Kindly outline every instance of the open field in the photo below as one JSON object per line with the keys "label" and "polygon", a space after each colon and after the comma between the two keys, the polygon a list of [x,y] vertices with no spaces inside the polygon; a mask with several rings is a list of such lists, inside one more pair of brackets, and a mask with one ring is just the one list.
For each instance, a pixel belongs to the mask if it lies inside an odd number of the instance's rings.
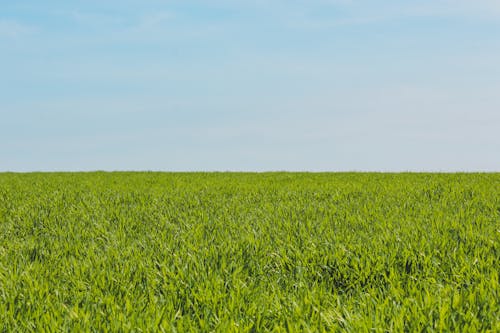
{"label": "open field", "polygon": [[83,331],[263,331],[458,331],[463,332],[500,331],[500,174],[262,173],[66,173],[0,174],[0,331]]}

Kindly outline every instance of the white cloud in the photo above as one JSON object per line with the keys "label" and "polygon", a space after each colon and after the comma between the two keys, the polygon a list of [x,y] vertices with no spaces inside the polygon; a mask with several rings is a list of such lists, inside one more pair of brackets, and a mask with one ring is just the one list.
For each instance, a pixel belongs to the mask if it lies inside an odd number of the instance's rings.
{"label": "white cloud", "polygon": [[15,20],[7,19],[0,19],[0,37],[12,38],[16,38],[27,35],[30,35],[37,32],[37,29],[33,26],[22,23]]}
{"label": "white cloud", "polygon": [[[411,1],[386,1],[350,0],[318,0],[310,1],[298,0],[291,5],[281,2],[273,9],[280,10],[280,20],[288,25],[301,28],[319,29],[353,25],[368,25],[380,22],[410,18],[441,18],[445,17],[462,18],[477,20],[485,20],[498,19],[500,15],[500,0],[433,0]],[[329,17],[324,15],[318,16],[312,14],[320,5],[323,9],[330,8],[332,15]]]}
{"label": "white cloud", "polygon": [[155,28],[173,19],[175,16],[173,12],[163,11],[159,11],[161,12],[157,12],[146,15],[143,15],[140,20],[139,28],[142,29],[150,29]]}
{"label": "white cloud", "polygon": [[479,18],[498,17],[500,14],[500,1],[480,0],[471,1],[469,0],[436,0],[430,1],[423,1],[417,4],[411,4],[400,6],[405,11],[407,15],[412,15],[412,13],[416,16],[449,16],[468,17]]}
{"label": "white cloud", "polygon": [[122,24],[124,23],[124,19],[117,15],[112,15],[94,12],[90,12],[75,10],[68,13],[69,16],[77,23],[89,26],[102,26]]}
{"label": "white cloud", "polygon": [[489,12],[493,12],[500,15],[500,1],[496,0],[476,0],[472,1],[468,0],[442,0],[450,5],[457,5],[463,8],[479,10],[484,10]]}

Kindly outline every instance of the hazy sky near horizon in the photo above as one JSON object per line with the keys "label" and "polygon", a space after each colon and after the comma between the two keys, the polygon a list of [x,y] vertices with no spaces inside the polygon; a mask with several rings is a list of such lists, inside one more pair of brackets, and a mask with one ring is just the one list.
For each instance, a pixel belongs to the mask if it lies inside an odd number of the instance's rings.
{"label": "hazy sky near horizon", "polygon": [[348,171],[500,171],[500,0],[428,0],[412,1],[324,0],[184,1],[170,0],[49,1],[20,0],[1,2],[0,7],[0,171],[121,170],[213,170],[258,171],[271,170]]}

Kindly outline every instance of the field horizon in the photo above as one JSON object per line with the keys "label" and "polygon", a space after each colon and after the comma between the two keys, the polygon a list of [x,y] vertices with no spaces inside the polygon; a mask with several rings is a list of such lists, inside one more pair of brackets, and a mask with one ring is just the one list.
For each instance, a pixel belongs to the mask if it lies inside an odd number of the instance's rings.
{"label": "field horizon", "polygon": [[449,171],[445,170],[422,170],[424,171],[412,170],[389,171],[381,170],[296,170],[142,170],[138,169],[130,170],[125,169],[109,170],[91,169],[93,170],[46,170],[14,171],[10,170],[0,171],[0,174],[71,174],[114,173],[120,173],[169,174],[219,174],[223,173],[230,174],[277,174],[281,173],[286,174],[496,174],[500,173],[500,170],[453,170]]}

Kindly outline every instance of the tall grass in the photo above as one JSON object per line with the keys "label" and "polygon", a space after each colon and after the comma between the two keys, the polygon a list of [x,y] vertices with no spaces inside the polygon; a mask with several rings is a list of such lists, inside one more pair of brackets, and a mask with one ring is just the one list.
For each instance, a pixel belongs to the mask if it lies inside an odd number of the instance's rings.
{"label": "tall grass", "polygon": [[0,174],[0,331],[140,331],[308,332],[324,331],[381,332],[417,331],[500,332],[499,280],[500,254],[500,174],[385,174],[339,173],[335,174],[281,173],[91,173],[9,174]]}

